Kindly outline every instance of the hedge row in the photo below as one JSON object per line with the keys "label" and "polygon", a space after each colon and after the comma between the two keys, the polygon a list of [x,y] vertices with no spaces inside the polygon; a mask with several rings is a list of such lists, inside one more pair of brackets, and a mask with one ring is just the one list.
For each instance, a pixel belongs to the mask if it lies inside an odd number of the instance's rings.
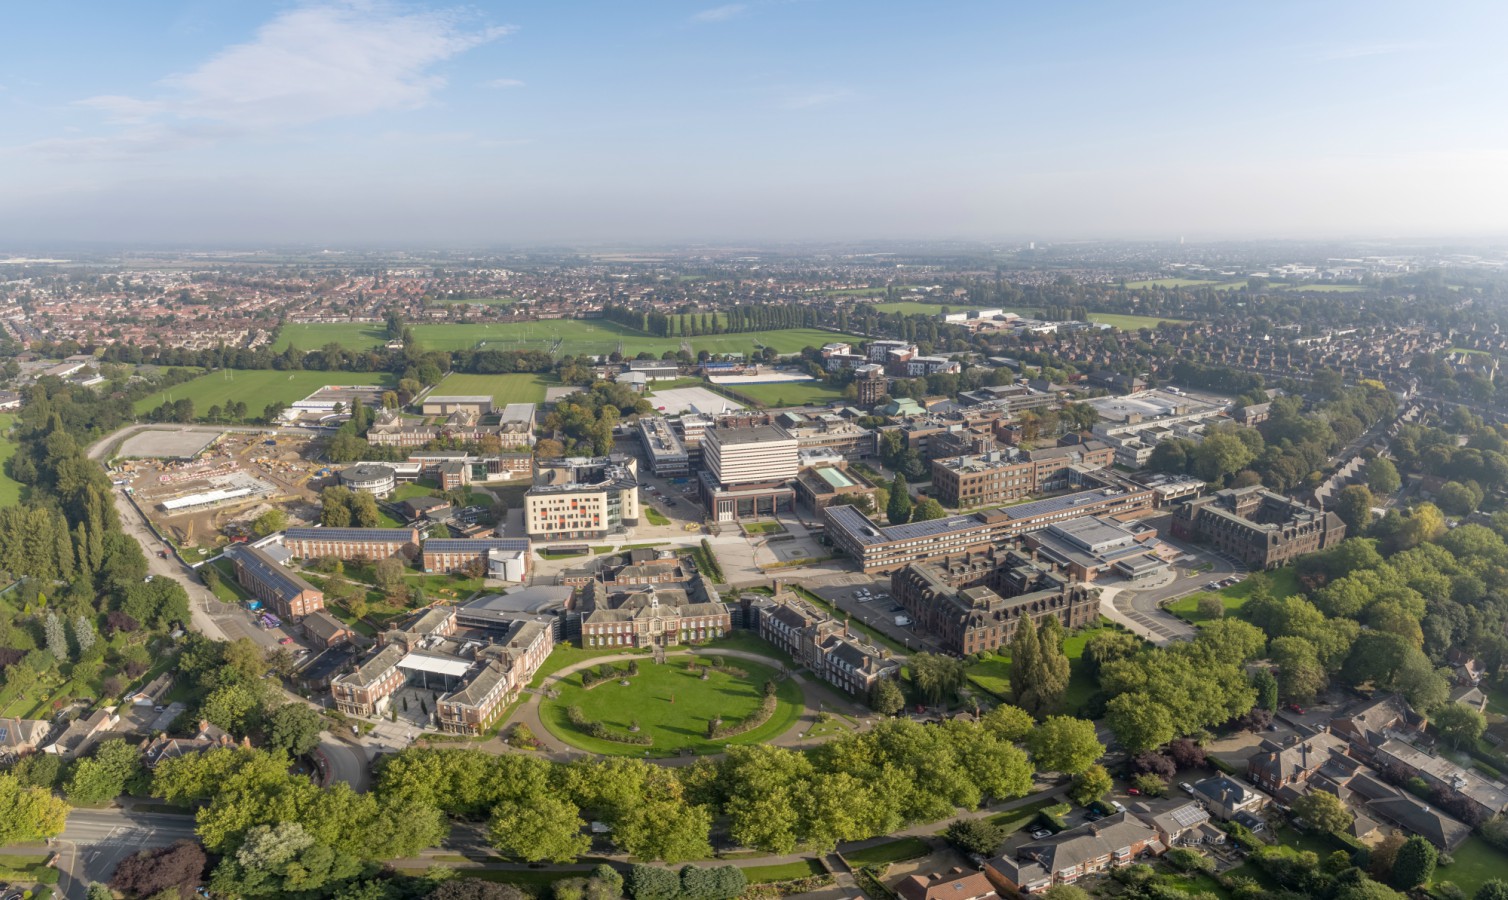
{"label": "hedge row", "polygon": [[735,736],[745,733],[763,725],[773,717],[778,705],[777,696],[772,693],[767,693],[764,697],[759,708],[746,718],[736,723],[712,725],[709,729],[709,739],[716,740]]}
{"label": "hedge row", "polygon": [[638,746],[648,746],[652,744],[652,738],[647,735],[614,731],[600,721],[588,719],[578,706],[568,706],[566,711],[568,720],[572,726],[576,727],[589,736],[599,739]]}

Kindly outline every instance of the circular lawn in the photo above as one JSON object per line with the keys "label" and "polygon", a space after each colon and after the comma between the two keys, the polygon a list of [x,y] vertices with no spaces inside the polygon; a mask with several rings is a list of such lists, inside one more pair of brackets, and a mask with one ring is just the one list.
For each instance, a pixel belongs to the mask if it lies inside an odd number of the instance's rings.
{"label": "circular lawn", "polygon": [[[729,738],[708,740],[709,723],[720,715],[726,725],[745,719],[760,709],[765,683],[777,676],[776,668],[742,659],[725,658],[725,665],[744,674],[710,670],[706,681],[688,668],[706,663],[706,657],[670,657],[664,665],[640,658],[638,675],[627,677],[626,687],[616,678],[585,688],[579,671],[554,684],[558,697],[541,702],[540,716],[548,731],[567,744],[600,754],[661,757],[687,752],[702,754],[720,752],[727,743],[761,743],[785,732],[795,724],[805,704],[799,686],[789,678],[777,681],[777,707],[771,719],[756,728]],[[578,706],[586,720],[600,722],[614,733],[626,734],[636,720],[643,734],[653,739],[650,745],[636,745],[593,737],[569,721],[567,709]],[[626,671],[627,661],[614,664]]]}

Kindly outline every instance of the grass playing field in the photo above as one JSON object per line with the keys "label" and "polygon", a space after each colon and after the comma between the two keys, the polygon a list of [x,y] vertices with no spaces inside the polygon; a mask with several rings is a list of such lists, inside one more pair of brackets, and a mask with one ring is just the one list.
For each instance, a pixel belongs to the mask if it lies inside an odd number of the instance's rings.
{"label": "grass playing field", "polygon": [[0,506],[10,506],[19,502],[22,485],[3,473],[3,463],[16,453],[17,446],[9,437],[10,430],[15,420],[15,416],[10,414],[0,414]]}
{"label": "grass playing field", "polygon": [[726,386],[764,406],[770,407],[823,404],[842,399],[842,392],[818,381],[810,382],[789,382]]}
{"label": "grass playing field", "polygon": [[1097,324],[1104,324],[1114,326],[1126,331],[1138,330],[1142,328],[1154,328],[1161,322],[1165,321],[1173,323],[1181,322],[1187,320],[1150,316],[1128,315],[1100,313],[1090,313],[1090,320]]}
{"label": "grass playing field", "polygon": [[432,393],[436,395],[490,395],[498,406],[511,403],[541,403],[545,398],[547,386],[559,383],[550,376],[526,373],[522,374],[490,375],[450,374],[435,387]]}
{"label": "grass playing field", "polygon": [[[559,697],[542,702],[541,719],[554,736],[574,746],[601,754],[638,756],[665,757],[684,749],[699,753],[719,752],[726,743],[748,744],[766,741],[788,730],[795,722],[803,705],[800,688],[789,678],[778,683],[778,707],[773,717],[761,727],[731,738],[712,741],[707,738],[708,722],[720,715],[728,722],[744,719],[760,706],[765,682],[776,675],[774,668],[742,659],[728,658],[728,664],[746,673],[743,677],[713,671],[706,682],[688,670],[688,663],[704,661],[672,656],[664,665],[646,658],[639,661],[639,674],[630,678],[628,687],[613,681],[585,690],[578,672],[557,683]],[[650,748],[589,737],[570,724],[565,710],[572,705],[579,707],[588,719],[600,721],[616,732],[627,732],[634,720],[654,740]],[[616,663],[622,670],[628,663]]]}
{"label": "grass playing field", "polygon": [[[617,350],[630,357],[646,351],[657,355],[682,349],[681,337],[652,337],[605,320],[562,319],[525,322],[458,324],[418,324],[413,326],[415,340],[425,350],[451,350],[475,348],[551,350],[559,340],[559,353],[574,355],[607,355]],[[703,336],[686,338],[694,353],[703,350],[716,354],[753,352],[767,345],[782,354],[793,354],[808,346],[818,347],[827,342],[861,340],[857,337],[814,329],[791,329],[775,331]],[[292,346],[302,350],[314,350],[333,342],[354,350],[382,346],[386,337],[381,325],[344,324],[285,325],[275,349]]]}
{"label": "grass playing field", "polygon": [[288,403],[301,399],[325,385],[370,385],[387,383],[392,379],[388,373],[251,370],[224,370],[207,374],[136,401],[135,409],[138,414],[143,414],[167,401],[187,398],[193,400],[196,417],[204,417],[209,407],[239,400],[247,403],[249,414],[259,415],[267,404],[277,401]]}

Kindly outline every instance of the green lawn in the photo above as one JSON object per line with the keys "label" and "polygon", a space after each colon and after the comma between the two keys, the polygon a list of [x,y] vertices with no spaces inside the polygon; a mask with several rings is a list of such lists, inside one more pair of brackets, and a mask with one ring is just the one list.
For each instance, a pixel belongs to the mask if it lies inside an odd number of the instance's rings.
{"label": "green lawn", "polygon": [[383,346],[387,341],[385,325],[375,323],[345,323],[341,324],[287,324],[281,329],[277,343],[272,347],[276,351],[282,351],[291,346],[298,350],[308,351],[319,349],[330,343],[335,343],[351,350],[360,350]]}
{"label": "green lawn", "polygon": [[1451,865],[1438,867],[1433,875],[1433,883],[1437,884],[1443,881],[1450,881],[1465,891],[1467,896],[1472,896],[1485,881],[1508,878],[1508,855],[1495,848],[1478,835],[1472,835],[1452,853],[1453,861]]}
{"label": "green lawn", "polygon": [[987,654],[984,660],[970,663],[967,668],[967,675],[970,681],[989,693],[1004,699],[1008,695],[1011,667],[1011,658],[1005,647]]}
{"label": "green lawn", "polygon": [[671,390],[689,387],[699,387],[707,385],[704,378],[692,376],[663,380],[658,380],[650,383],[646,396],[653,396],[657,391]]}
{"label": "green lawn", "polygon": [[17,445],[10,439],[10,431],[15,421],[15,416],[11,414],[0,414],[0,507],[7,507],[19,503],[22,485],[3,473],[3,463],[16,453]]}
{"label": "green lawn", "polygon": [[54,885],[58,882],[60,873],[58,869],[45,865],[50,854],[0,854],[0,882],[21,883],[37,882],[48,885]]}
{"label": "green lawn", "polygon": [[642,507],[645,517],[651,525],[661,526],[670,524],[670,519],[652,506],[645,502]]}
{"label": "green lawn", "polygon": [[792,881],[826,873],[818,859],[804,858],[790,863],[762,866],[743,867],[742,871],[750,884],[765,884]]}
{"label": "green lawn", "polygon": [[1002,827],[1008,834],[1016,832],[1030,824],[1037,816],[1040,811],[1054,805],[1059,802],[1054,798],[1048,797],[1020,807],[992,815],[987,818],[990,823]]}
{"label": "green lawn", "polygon": [[[779,703],[775,715],[763,725],[736,737],[714,741],[707,739],[708,723],[721,714],[725,721],[741,720],[759,708],[765,682],[776,676],[775,668],[741,659],[728,659],[728,664],[746,672],[745,678],[714,671],[706,681],[688,671],[692,658],[672,655],[664,665],[647,660],[640,661],[639,674],[625,687],[614,681],[588,690],[583,688],[579,672],[558,683],[559,697],[542,702],[541,719],[555,737],[582,749],[609,755],[647,756],[658,757],[674,756],[682,749],[697,753],[717,753],[728,743],[746,744],[763,742],[787,731],[795,722],[803,706],[801,689],[789,678],[779,682],[777,692]],[[590,738],[568,723],[566,709],[575,704],[590,719],[602,722],[615,731],[626,732],[635,719],[655,743],[647,747]]]}
{"label": "green lawn", "polygon": [[[1291,565],[1265,573],[1269,590],[1274,596],[1280,599],[1300,593],[1301,588],[1296,571]],[[1252,576],[1248,575],[1242,582],[1216,592],[1224,604],[1226,615],[1234,615],[1243,607],[1258,583]],[[1198,624],[1207,618],[1199,613],[1197,606],[1199,598],[1210,592],[1196,592],[1167,605],[1167,611],[1193,624]]]}
{"label": "green lawn", "polygon": [[209,373],[136,401],[135,408],[136,414],[144,414],[169,400],[192,399],[196,417],[203,418],[211,406],[239,400],[245,402],[251,415],[259,416],[265,406],[276,401],[287,404],[302,399],[325,385],[378,385],[391,383],[392,375],[380,372],[342,372],[251,370],[224,370]]}
{"label": "green lawn", "polygon": [[907,837],[844,854],[844,858],[850,863],[862,866],[873,865],[883,865],[916,858],[927,855],[930,851],[930,846],[918,837]]}
{"label": "green lawn", "polygon": [[547,386],[560,383],[556,379],[544,375],[525,373],[521,374],[489,375],[450,374],[433,389],[433,395],[487,395],[492,397],[495,404],[499,406],[510,403],[543,403]]}
{"label": "green lawn", "polygon": [[1089,318],[1092,323],[1111,325],[1129,331],[1138,330],[1142,328],[1155,328],[1162,322],[1179,323],[1187,320],[1147,316],[1101,313],[1090,313]]}
{"label": "green lawn", "polygon": [[721,385],[766,407],[775,407],[809,405],[821,405],[843,399],[843,392],[823,382],[822,381],[796,382]]}

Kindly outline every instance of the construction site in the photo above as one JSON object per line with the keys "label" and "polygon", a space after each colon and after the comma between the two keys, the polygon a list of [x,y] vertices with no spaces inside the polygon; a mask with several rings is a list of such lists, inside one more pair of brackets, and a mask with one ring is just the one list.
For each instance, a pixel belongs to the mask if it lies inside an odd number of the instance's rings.
{"label": "construction site", "polygon": [[229,432],[214,438],[192,459],[145,456],[118,463],[115,473],[156,527],[181,547],[213,548],[250,533],[253,520],[272,508],[283,509],[291,525],[316,523],[320,516],[318,494],[330,469],[315,459],[319,450],[308,437]]}

